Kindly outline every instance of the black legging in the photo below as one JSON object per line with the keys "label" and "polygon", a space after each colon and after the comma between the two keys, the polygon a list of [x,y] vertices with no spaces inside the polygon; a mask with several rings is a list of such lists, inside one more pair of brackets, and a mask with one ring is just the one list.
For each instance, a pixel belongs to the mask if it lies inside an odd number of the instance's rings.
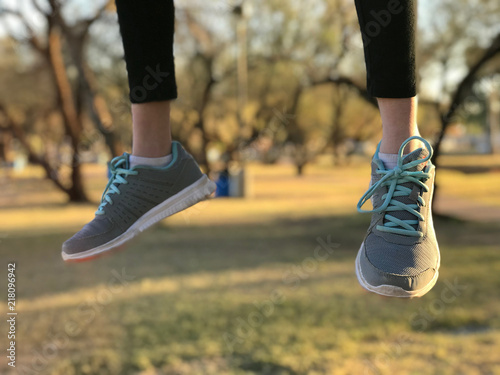
{"label": "black legging", "polygon": [[177,88],[176,84],[173,51],[174,21],[174,5],[173,0],[116,0],[116,5],[125,54],[130,92],[130,99],[132,103],[143,103],[156,101],[169,100],[177,98]]}
{"label": "black legging", "polygon": [[[174,7],[173,0],[116,0],[117,9],[125,53],[130,91],[130,99],[132,103],[141,103],[175,99],[177,95],[173,51],[174,19]],[[365,59],[367,71],[367,87],[370,95],[382,98],[408,98],[416,95],[415,62],[415,44],[416,0],[354,0],[365,47]]]}
{"label": "black legging", "polygon": [[416,10],[417,0],[355,0],[356,9],[363,39],[367,76],[367,88],[370,95],[374,97],[385,98],[408,98],[416,95],[415,46]]}

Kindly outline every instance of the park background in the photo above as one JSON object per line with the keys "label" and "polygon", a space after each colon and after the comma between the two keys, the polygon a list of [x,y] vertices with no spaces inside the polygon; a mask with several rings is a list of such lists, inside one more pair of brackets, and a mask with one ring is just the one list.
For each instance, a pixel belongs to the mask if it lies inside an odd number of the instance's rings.
{"label": "park background", "polygon": [[[419,118],[421,133],[433,142],[438,169],[434,219],[443,257],[440,279],[429,295],[417,300],[392,300],[368,294],[356,283],[354,259],[370,218],[356,213],[355,205],[369,183],[369,159],[382,132],[374,98],[367,96],[361,36],[352,0],[314,0],[176,1],[176,65],[180,96],[171,110],[174,138],[182,142],[216,181],[227,171],[234,196],[211,199],[163,221],[116,254],[88,263],[66,265],[60,257],[61,243],[92,218],[106,182],[106,162],[130,148],[131,132],[126,71],[113,1],[2,0],[0,4],[0,277],[2,314],[6,313],[7,263],[16,261],[18,294],[17,369],[8,368],[6,355],[0,356],[0,374],[103,375],[234,374],[500,374],[500,97],[500,2],[493,0],[466,0],[420,1],[418,38]],[[0,348],[5,354],[8,345],[5,315],[0,326]],[[386,22],[382,18],[362,33],[375,38]]]}

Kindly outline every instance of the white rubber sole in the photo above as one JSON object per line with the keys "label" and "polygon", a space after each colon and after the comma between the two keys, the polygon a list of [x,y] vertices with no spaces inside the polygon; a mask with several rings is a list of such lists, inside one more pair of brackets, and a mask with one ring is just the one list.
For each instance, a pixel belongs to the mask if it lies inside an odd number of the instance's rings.
{"label": "white rubber sole", "polygon": [[434,276],[426,286],[418,290],[412,291],[408,291],[400,287],[396,286],[383,284],[384,285],[374,286],[369,284],[363,276],[360,263],[360,258],[364,250],[364,244],[362,244],[358,252],[356,259],[356,274],[359,282],[362,287],[368,291],[384,296],[390,297],[407,298],[411,298],[420,297],[424,295],[432,289],[436,283],[438,279],[439,275],[438,271],[440,266],[440,254],[439,256],[437,268],[436,272]]}
{"label": "white rubber sole", "polygon": [[167,217],[171,216],[190,207],[199,202],[209,198],[216,188],[216,184],[204,174],[201,178],[192,184],[153,208],[141,217],[124,233],[107,243],[86,251],[75,254],[67,254],[62,251],[62,257],[64,261],[77,261],[95,257],[102,253],[113,249],[132,239],[138,234]]}

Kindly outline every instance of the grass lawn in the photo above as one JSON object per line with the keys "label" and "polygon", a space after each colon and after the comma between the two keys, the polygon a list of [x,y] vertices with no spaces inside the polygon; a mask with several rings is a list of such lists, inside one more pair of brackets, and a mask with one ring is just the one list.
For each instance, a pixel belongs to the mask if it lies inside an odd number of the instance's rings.
{"label": "grass lawn", "polygon": [[[368,184],[367,166],[334,168],[312,165],[302,178],[295,177],[292,168],[285,166],[250,166],[248,175],[253,198],[241,200],[218,199],[207,201],[161,223],[127,245],[121,252],[89,263],[65,265],[60,258],[60,244],[91,218],[96,205],[64,205],[64,199],[45,182],[35,184],[29,175],[15,179],[15,187],[3,195],[0,216],[0,283],[5,306],[7,262],[17,262],[18,309],[16,370],[9,369],[5,355],[0,356],[0,374],[103,375],[232,374],[500,374],[500,223],[475,223],[441,218],[435,222],[442,253],[441,277],[432,292],[418,300],[394,300],[366,293],[358,284],[354,272],[354,259],[370,217],[356,214],[355,205]],[[105,183],[101,167],[87,167],[86,172],[91,197],[97,200]],[[456,185],[465,178],[461,173],[447,170],[441,177],[441,194],[455,194]],[[500,206],[497,190],[486,184],[477,203]],[[499,173],[471,176],[478,181],[498,181]],[[479,188],[485,184],[473,182],[463,188],[463,195],[474,197],[472,187]],[[3,354],[7,350],[6,325],[2,323],[0,333]]]}

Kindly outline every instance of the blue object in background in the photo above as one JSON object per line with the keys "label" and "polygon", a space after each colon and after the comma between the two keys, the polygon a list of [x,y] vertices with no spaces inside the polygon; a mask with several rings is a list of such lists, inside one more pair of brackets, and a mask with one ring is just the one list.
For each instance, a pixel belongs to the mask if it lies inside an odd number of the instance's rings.
{"label": "blue object in background", "polygon": [[215,197],[228,197],[229,195],[229,178],[227,173],[223,172],[222,171],[216,181],[216,188]]}

